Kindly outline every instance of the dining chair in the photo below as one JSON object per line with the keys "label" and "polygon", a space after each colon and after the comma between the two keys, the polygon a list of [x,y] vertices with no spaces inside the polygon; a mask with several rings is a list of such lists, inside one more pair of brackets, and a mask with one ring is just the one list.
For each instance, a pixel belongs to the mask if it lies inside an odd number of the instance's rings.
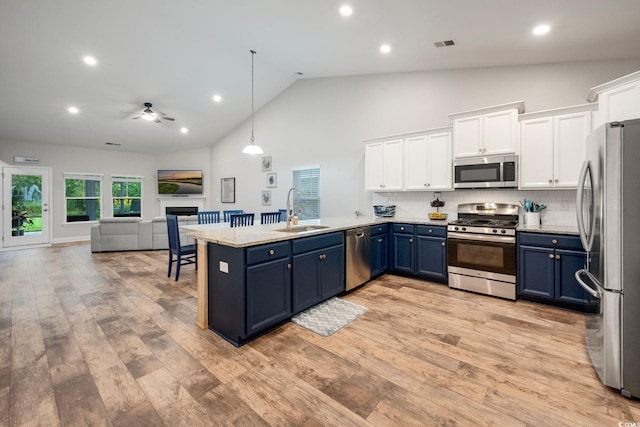
{"label": "dining chair", "polygon": [[167,221],[169,248],[169,256],[168,277],[171,276],[172,267],[174,262],[176,263],[176,271],[175,280],[178,281],[180,270],[181,265],[192,264],[197,268],[196,245],[194,244],[181,246],[178,219],[177,215],[166,214]]}
{"label": "dining chair", "polygon": [[245,212],[242,210],[223,210],[223,216],[224,222],[230,222],[230,215],[244,214],[243,213]]}
{"label": "dining chair", "polygon": [[282,222],[286,222],[286,209],[279,209],[278,211],[280,215],[279,221]]}
{"label": "dining chair", "polygon": [[199,211],[198,214],[198,224],[220,223],[220,211]]}
{"label": "dining chair", "polygon": [[241,214],[234,214],[230,215],[230,226],[233,227],[249,226],[254,225],[254,213],[243,213]]}
{"label": "dining chair", "polygon": [[281,217],[281,213],[279,212],[264,212],[262,213],[261,214],[261,224],[269,224],[276,223],[280,222]]}

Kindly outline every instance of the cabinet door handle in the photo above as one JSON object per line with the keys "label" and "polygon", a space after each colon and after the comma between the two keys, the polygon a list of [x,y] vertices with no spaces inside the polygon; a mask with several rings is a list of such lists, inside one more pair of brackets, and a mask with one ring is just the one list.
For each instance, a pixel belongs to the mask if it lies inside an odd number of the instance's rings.
{"label": "cabinet door handle", "polygon": [[444,247],[445,246],[445,242],[443,242],[440,244]]}
{"label": "cabinet door handle", "polygon": [[404,227],[400,227],[400,230],[403,231],[406,229]]}
{"label": "cabinet door handle", "polygon": [[429,185],[426,183],[422,184],[426,187]]}
{"label": "cabinet door handle", "polygon": [[552,259],[554,258],[554,255],[553,254],[549,254],[549,258]]}
{"label": "cabinet door handle", "polygon": [[275,252],[272,248],[270,251],[269,249],[269,255],[271,255],[271,256],[275,254]]}
{"label": "cabinet door handle", "polygon": [[560,255],[556,254],[555,257],[556,259],[560,259],[561,258]]}
{"label": "cabinet door handle", "polygon": [[428,229],[428,233],[432,233],[432,229]]}
{"label": "cabinet door handle", "polygon": [[427,187],[430,187],[430,184],[427,184]]}
{"label": "cabinet door handle", "polygon": [[409,239],[409,243],[413,243],[413,239]]}
{"label": "cabinet door handle", "polygon": [[478,151],[480,153],[482,153],[482,148],[479,148]]}
{"label": "cabinet door handle", "polygon": [[321,255],[323,254],[319,255],[319,259],[322,260],[323,259],[323,255]]}
{"label": "cabinet door handle", "polygon": [[557,239],[552,239],[552,243],[555,244],[559,243],[558,242]]}
{"label": "cabinet door handle", "polygon": [[554,180],[550,179],[549,178],[548,183],[552,184],[554,182],[552,181]]}
{"label": "cabinet door handle", "polygon": [[292,268],[292,264],[290,263],[288,263],[287,266],[288,269],[291,269]]}
{"label": "cabinet door handle", "polygon": [[381,238],[379,238],[378,241],[378,243],[382,243],[383,239]]}
{"label": "cabinet door handle", "polygon": [[559,179],[555,179],[555,183],[559,183]]}

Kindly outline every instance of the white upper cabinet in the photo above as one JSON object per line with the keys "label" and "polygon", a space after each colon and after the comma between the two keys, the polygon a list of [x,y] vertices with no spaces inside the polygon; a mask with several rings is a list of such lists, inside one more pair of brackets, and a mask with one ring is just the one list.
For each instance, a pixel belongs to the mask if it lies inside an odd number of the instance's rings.
{"label": "white upper cabinet", "polygon": [[597,108],[597,104],[587,104],[577,106],[525,114],[520,116],[520,189],[571,189],[576,188],[581,166],[585,158],[586,140],[592,128],[592,114]]}
{"label": "white upper cabinet", "polygon": [[451,128],[429,130],[431,133],[405,138],[405,190],[452,190],[452,165]]}
{"label": "white upper cabinet", "polygon": [[519,137],[518,124],[518,113],[524,113],[524,101],[520,101],[511,103],[448,115],[453,121],[453,158],[457,158],[492,155],[517,154]]}
{"label": "white upper cabinet", "polygon": [[366,140],[365,153],[365,190],[378,192],[412,190],[431,190],[435,191],[452,190],[452,168],[451,127],[440,128]]}
{"label": "white upper cabinet", "polygon": [[594,122],[594,128],[608,122],[640,118],[640,70],[633,73],[595,87],[590,90],[587,97],[587,101],[592,102],[598,102],[599,106],[599,111],[595,115]]}
{"label": "white upper cabinet", "polygon": [[365,190],[372,191],[393,191],[402,190],[403,186],[402,172],[403,170],[403,139],[389,139],[391,140],[368,143],[365,147]]}

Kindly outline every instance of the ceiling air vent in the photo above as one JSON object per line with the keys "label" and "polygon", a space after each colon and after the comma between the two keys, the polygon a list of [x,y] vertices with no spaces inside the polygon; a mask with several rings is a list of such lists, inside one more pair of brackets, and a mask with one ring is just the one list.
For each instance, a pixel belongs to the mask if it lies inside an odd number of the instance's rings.
{"label": "ceiling air vent", "polygon": [[455,42],[452,40],[444,40],[446,41],[442,41],[434,42],[434,46],[439,48],[442,47],[448,47],[455,46]]}

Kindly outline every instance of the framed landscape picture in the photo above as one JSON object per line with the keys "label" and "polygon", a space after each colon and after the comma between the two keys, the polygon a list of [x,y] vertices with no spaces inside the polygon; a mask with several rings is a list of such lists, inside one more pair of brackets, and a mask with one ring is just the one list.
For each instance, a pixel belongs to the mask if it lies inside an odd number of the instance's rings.
{"label": "framed landscape picture", "polygon": [[275,173],[268,173],[267,176],[267,188],[276,188],[277,186],[277,174]]}
{"label": "framed landscape picture", "polygon": [[221,178],[221,203],[235,203],[235,177],[230,177],[228,178]]}

